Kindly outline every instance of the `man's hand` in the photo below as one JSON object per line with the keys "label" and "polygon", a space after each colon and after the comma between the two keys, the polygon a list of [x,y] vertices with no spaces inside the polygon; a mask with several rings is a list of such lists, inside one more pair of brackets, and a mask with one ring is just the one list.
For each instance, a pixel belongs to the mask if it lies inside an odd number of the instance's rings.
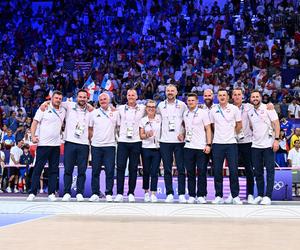
{"label": "man's hand", "polygon": [[273,145],[272,149],[273,147],[273,152],[277,152],[279,148],[279,144],[278,140],[275,140],[273,144]]}
{"label": "man's hand", "polygon": [[211,147],[207,145],[206,145],[204,149],[203,148],[203,152],[206,154],[209,154],[211,151]]}
{"label": "man's hand", "polygon": [[39,142],[39,138],[36,136],[32,136],[32,142],[34,143],[38,143]]}
{"label": "man's hand", "polygon": [[179,134],[177,137],[177,138],[180,142],[184,142],[184,135],[183,134]]}
{"label": "man's hand", "polygon": [[45,101],[47,102],[42,103],[40,107],[40,110],[43,112],[47,109],[50,104],[50,101]]}

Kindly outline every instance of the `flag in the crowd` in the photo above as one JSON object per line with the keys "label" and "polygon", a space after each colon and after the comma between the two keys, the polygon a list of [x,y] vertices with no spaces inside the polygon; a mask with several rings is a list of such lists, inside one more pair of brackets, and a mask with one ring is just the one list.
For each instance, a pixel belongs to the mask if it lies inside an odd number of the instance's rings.
{"label": "flag in the crowd", "polygon": [[145,65],[143,61],[142,60],[138,60],[136,63],[137,65],[138,63],[138,65],[141,69],[143,72],[145,68]]}
{"label": "flag in the crowd", "polygon": [[80,69],[84,72],[89,72],[91,68],[92,64],[91,62],[75,62],[75,65],[76,69]]}
{"label": "flag in the crowd", "polygon": [[158,66],[156,73],[157,78],[160,80],[162,80],[162,74]]}
{"label": "flag in the crowd", "polygon": [[92,101],[94,97],[93,98],[94,94],[94,93],[97,88],[97,87],[93,79],[92,80],[91,74],[86,81],[83,87],[89,94],[89,100]]}
{"label": "flag in the crowd", "polygon": [[50,100],[52,98],[53,94],[53,90],[54,89],[50,88],[48,95],[46,98],[46,100]]}
{"label": "flag in the crowd", "polygon": [[103,80],[101,84],[101,88],[106,89],[104,90],[112,91],[114,88],[113,82],[109,79],[108,74],[105,74]]}
{"label": "flag in the crowd", "polygon": [[196,76],[196,75],[198,71],[196,67],[194,65],[191,70],[192,76]]}

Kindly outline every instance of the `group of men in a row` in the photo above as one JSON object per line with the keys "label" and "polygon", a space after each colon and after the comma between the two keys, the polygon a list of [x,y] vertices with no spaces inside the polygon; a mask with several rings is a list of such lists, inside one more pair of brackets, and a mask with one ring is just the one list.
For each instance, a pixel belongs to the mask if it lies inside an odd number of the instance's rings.
{"label": "group of men in a row", "polygon": [[[56,201],[55,191],[57,181],[62,128],[65,120],[64,141],[64,195],[61,201],[71,201],[71,189],[74,166],[78,168],[76,201],[85,201],[83,196],[89,153],[89,145],[91,145],[92,167],[92,195],[88,201],[98,201],[100,193],[99,186],[99,178],[101,166],[105,166],[106,182],[106,201],[123,202],[125,171],[128,165],[129,170],[128,189],[128,202],[135,202],[134,194],[137,178],[137,172],[141,154],[148,157],[145,165],[151,173],[151,199],[149,199],[149,180],[144,179],[145,201],[157,202],[155,194],[157,186],[158,167],[161,157],[164,169],[164,178],[166,189],[166,202],[173,202],[174,198],[172,171],[174,156],[178,174],[178,194],[180,203],[206,203],[207,187],[207,167],[210,157],[213,163],[215,191],[215,198],[211,203],[218,204],[227,203],[242,204],[239,195],[238,164],[239,154],[245,169],[247,184],[248,203],[270,205],[274,181],[274,152],[278,150],[279,122],[276,111],[261,102],[261,94],[255,90],[251,94],[251,104],[242,103],[243,99],[242,89],[235,89],[232,94],[233,104],[229,104],[229,96],[226,90],[218,90],[218,104],[213,104],[213,93],[210,89],[203,92],[204,104],[199,105],[197,94],[189,94],[187,98],[187,105],[176,98],[177,90],[175,86],[170,84],[166,89],[166,100],[157,104],[151,100],[145,105],[137,104],[137,92],[131,88],[127,93],[127,104],[121,105],[116,109],[110,105],[110,96],[106,93],[102,93],[99,97],[99,108],[95,109],[88,103],[88,93],[84,90],[80,90],[77,95],[77,102],[62,102],[62,93],[54,91],[51,101],[42,105],[35,115],[31,129],[33,142],[37,144],[36,161],[32,178],[32,187],[27,200],[31,201],[35,199],[41,173],[47,161],[49,169],[48,196],[49,201]],[[223,197],[223,166],[225,158],[228,163],[231,195],[224,201]],[[117,194],[113,201],[113,192],[115,161],[115,153],[117,170],[116,182],[117,186]],[[186,201],[185,191],[186,174],[188,178],[188,191],[189,197]],[[257,183],[258,196],[254,199],[254,175]],[[264,174],[264,165],[267,174],[265,191]]]}

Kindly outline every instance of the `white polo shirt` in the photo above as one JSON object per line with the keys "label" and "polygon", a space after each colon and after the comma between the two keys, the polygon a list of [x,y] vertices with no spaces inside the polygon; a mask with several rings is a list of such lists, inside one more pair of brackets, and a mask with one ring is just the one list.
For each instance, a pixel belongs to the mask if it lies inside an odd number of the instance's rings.
{"label": "white polo shirt", "polygon": [[242,125],[242,130],[244,134],[244,139],[240,140],[238,140],[238,144],[251,143],[252,141],[252,131],[250,127],[250,123],[248,115],[248,113],[253,107],[251,104],[247,103],[243,104],[239,107],[240,113],[241,111]]}
{"label": "white polo shirt", "polygon": [[289,151],[288,156],[288,160],[291,160],[292,164],[292,167],[300,167],[300,150],[298,151],[295,150],[297,149],[293,148]]}
{"label": "white polo shirt", "polygon": [[219,105],[215,105],[210,112],[210,119],[212,124],[214,124],[214,132],[213,143],[222,144],[228,144],[237,143],[236,136],[235,128],[236,126],[236,122],[242,121],[241,120],[241,113],[237,107],[231,104],[226,104],[228,105],[224,108],[223,108]]}
{"label": "white polo shirt", "polygon": [[[177,143],[181,142],[177,138],[179,134],[184,133],[183,120],[183,116],[184,112],[188,109],[185,103],[181,101],[176,99],[174,103],[168,103],[168,101],[166,100],[158,104],[157,111],[161,116],[162,118],[162,130],[160,142],[171,143]],[[170,132],[170,126],[174,126],[174,130]]]}
{"label": "white polo shirt", "polygon": [[205,126],[209,125],[210,123],[208,112],[202,109],[197,108],[192,112],[188,110],[187,109],[184,113],[184,122],[185,126],[186,134],[185,148],[198,149],[199,149],[203,150],[207,143],[206,138]]}
{"label": "white polo shirt", "polygon": [[[64,134],[64,140],[69,142],[87,145],[89,145],[88,134],[88,129],[90,117],[90,112],[86,109],[81,109],[76,102],[62,102],[62,107],[66,109],[66,122]],[[80,129],[82,132],[82,134],[77,134],[76,131],[76,127]]]}
{"label": "white polo shirt", "polygon": [[125,105],[121,105],[118,107],[119,113],[117,125],[120,126],[120,129],[118,141],[121,142],[140,142],[141,140],[139,134],[139,127],[141,119],[144,117],[145,113],[145,106],[141,104],[136,104],[136,106],[135,107],[131,107],[126,104]]}
{"label": "white polo shirt", "polygon": [[153,136],[142,140],[142,148],[159,148],[159,141],[161,134],[161,116],[159,115],[155,115],[154,119],[150,121],[148,116],[143,117],[140,122],[140,128],[143,128],[145,132],[148,132],[153,131]]}
{"label": "white polo shirt", "polygon": [[10,149],[10,154],[9,165],[11,166],[15,166],[15,164],[12,160],[11,156],[13,155],[15,160],[15,161],[19,162],[20,160],[21,155],[23,154],[23,150],[17,146],[15,146]]}
{"label": "white polo shirt", "polygon": [[63,108],[61,106],[59,110],[54,109],[50,104],[44,112],[39,109],[37,111],[35,115],[34,120],[38,121],[39,123],[37,128],[36,135],[39,139],[38,146],[60,146],[61,144],[61,128],[66,114],[66,110]]}
{"label": "white polo shirt", "polygon": [[253,131],[252,142],[252,147],[255,148],[267,148],[272,147],[272,145],[274,141],[274,136],[269,135],[271,129],[273,132],[272,126],[272,122],[278,120],[278,116],[275,110],[267,110],[267,106],[265,104],[261,103],[259,107],[256,110],[255,108],[251,109],[248,113],[249,120],[250,120]]}
{"label": "white polo shirt", "polygon": [[95,147],[101,147],[116,146],[116,129],[119,112],[117,111],[112,111],[110,107],[106,110],[102,109],[103,108],[99,108],[94,110],[93,110],[90,115],[89,127],[93,127],[93,136],[91,139],[91,145]]}
{"label": "white polo shirt", "polygon": [[289,112],[290,110],[292,116],[293,115],[296,117],[294,118],[299,118],[299,115],[300,107],[297,103],[295,106],[293,103],[289,104],[288,109]]}

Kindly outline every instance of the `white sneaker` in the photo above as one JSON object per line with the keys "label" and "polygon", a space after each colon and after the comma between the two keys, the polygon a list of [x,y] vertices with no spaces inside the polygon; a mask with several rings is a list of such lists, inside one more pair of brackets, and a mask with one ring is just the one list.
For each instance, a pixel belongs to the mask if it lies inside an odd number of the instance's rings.
{"label": "white sneaker", "polygon": [[243,203],[240,199],[238,195],[237,197],[233,198],[232,203],[232,204],[237,205],[242,205]]}
{"label": "white sneaker", "polygon": [[48,201],[54,202],[58,200],[57,199],[55,195],[56,194],[52,194],[48,195]]}
{"label": "white sneaker", "polygon": [[19,190],[16,188],[14,188],[14,193],[19,193]]}
{"label": "white sneaker", "polygon": [[83,202],[85,200],[82,194],[78,193],[76,196],[77,203],[78,202]]}
{"label": "white sneaker", "polygon": [[148,192],[147,191],[144,195],[144,202],[150,202],[150,196]]}
{"label": "white sneaker", "polygon": [[41,188],[39,191],[40,194],[43,194],[44,192],[43,188],[42,190]]}
{"label": "white sneaker", "polygon": [[222,197],[218,196],[212,201],[212,204],[224,204],[224,199]]}
{"label": "white sneaker", "polygon": [[157,196],[155,194],[151,194],[151,202],[154,203],[158,202]]}
{"label": "white sneaker", "polygon": [[197,198],[197,203],[202,204],[206,204],[207,202],[205,197],[201,197],[201,196]]}
{"label": "white sneaker", "polygon": [[231,194],[230,193],[228,197],[224,202],[227,204],[232,204],[233,202],[233,198]]}
{"label": "white sneaker", "polygon": [[135,198],[133,194],[129,194],[128,197],[128,201],[131,202],[135,202]]}
{"label": "white sneaker", "polygon": [[0,193],[3,193],[2,189],[0,189]]}
{"label": "white sneaker", "polygon": [[6,190],[7,193],[12,193],[12,189],[9,187],[7,187]]}
{"label": "white sneaker", "polygon": [[123,195],[119,194],[118,193],[114,200],[114,202],[123,202]]}
{"label": "white sneaker", "polygon": [[89,199],[88,201],[91,202],[98,202],[100,199],[98,195],[97,194],[93,194]]}
{"label": "white sneaker", "polygon": [[36,196],[33,194],[29,194],[29,195],[26,200],[27,201],[31,201],[35,200]]}
{"label": "white sneaker", "polygon": [[174,197],[173,194],[169,194],[169,196],[168,194],[165,200],[166,203],[172,203],[174,201]]}
{"label": "white sneaker", "polygon": [[106,201],[109,202],[113,202],[113,200],[112,195],[106,195]]}
{"label": "white sneaker", "polygon": [[250,204],[254,204],[254,196],[250,194],[249,194],[247,198],[247,203]]}
{"label": "white sneaker", "polygon": [[269,197],[265,196],[261,199],[263,200],[259,203],[262,205],[271,205],[271,199]]}
{"label": "white sneaker", "polygon": [[68,193],[64,194],[64,195],[62,199],[63,202],[69,202],[71,199],[71,195]]}
{"label": "white sneaker", "polygon": [[261,196],[257,196],[254,200],[252,204],[256,205],[260,204],[261,200],[262,202],[262,197]]}
{"label": "white sneaker", "polygon": [[192,204],[194,204],[196,200],[195,198],[190,196],[188,200],[187,199],[187,203]]}
{"label": "white sneaker", "polygon": [[185,197],[185,195],[179,195],[179,203],[187,203],[187,201]]}

